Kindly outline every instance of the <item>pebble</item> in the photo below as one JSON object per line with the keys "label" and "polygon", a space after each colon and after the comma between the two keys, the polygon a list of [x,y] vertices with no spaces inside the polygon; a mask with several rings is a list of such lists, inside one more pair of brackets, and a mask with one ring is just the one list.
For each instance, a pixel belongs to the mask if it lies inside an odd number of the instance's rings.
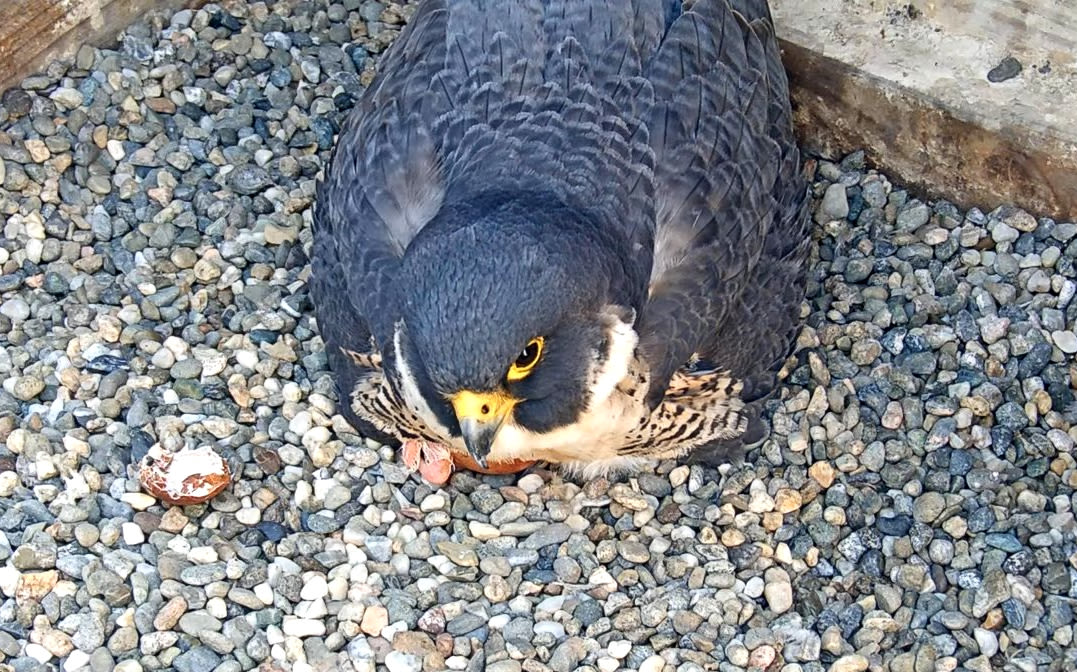
{"label": "pebble", "polygon": [[834,661],[829,668],[830,672],[862,672],[868,669],[869,665],[869,661],[863,655],[857,654],[843,656]]}
{"label": "pebble", "polygon": [[915,200],[910,202],[898,213],[896,223],[898,230],[906,231],[910,231],[918,229],[923,226],[929,221],[931,214],[930,208],[924,203]]}
{"label": "pebble", "polygon": [[0,304],[0,313],[8,318],[15,323],[19,323],[28,319],[30,315],[30,306],[23,298],[15,296],[7,299]]}
{"label": "pebble", "polygon": [[141,544],[145,541],[145,536],[141,528],[135,523],[124,523],[122,526],[122,530],[124,543],[130,546],[133,546]]}
{"label": "pebble", "polygon": [[1019,75],[1023,68],[1021,62],[1012,56],[1008,55],[995,66],[988,71],[987,76],[988,81],[992,83],[1000,83],[1013,78]]}
{"label": "pebble", "polygon": [[764,595],[770,610],[777,614],[784,613],[793,607],[793,591],[788,574],[784,570],[773,568],[767,571],[765,579]]}
{"label": "pebble", "polygon": [[639,672],[662,672],[665,668],[665,660],[660,656],[652,655],[642,661],[639,666]]}
{"label": "pebble", "polygon": [[419,672],[423,669],[422,660],[417,656],[412,654],[395,651],[390,651],[385,658],[385,664],[389,672]]}
{"label": "pebble", "polygon": [[1056,346],[1064,353],[1069,354],[1073,354],[1077,353],[1077,335],[1072,331],[1065,330],[1063,331],[1056,331],[1052,332],[1051,337]]}
{"label": "pebble", "polygon": [[206,646],[198,646],[187,651],[179,655],[173,661],[173,665],[178,672],[194,672],[212,669],[216,668],[220,663],[220,656]]}
{"label": "pebble", "polygon": [[827,462],[815,462],[809,470],[810,476],[824,489],[828,488],[833,484],[836,474],[832,466]]}
{"label": "pebble", "polygon": [[324,621],[316,619],[310,619],[291,617],[287,617],[283,620],[282,631],[287,636],[300,638],[313,637],[320,637],[326,635],[326,626]]}
{"label": "pebble", "polygon": [[819,223],[824,223],[831,220],[836,220],[843,219],[849,215],[849,206],[847,198],[846,188],[844,185],[835,183],[829,186],[824,195],[815,220]]}
{"label": "pebble", "polygon": [[549,525],[544,526],[539,530],[530,535],[520,544],[520,548],[536,550],[550,546],[560,544],[565,542],[571,534],[571,529],[565,523],[554,523]]}
{"label": "pebble", "polygon": [[173,629],[187,610],[187,601],[181,596],[175,596],[168,601],[157,613],[153,621],[153,625],[156,630],[163,631]]}
{"label": "pebble", "polygon": [[379,605],[369,607],[365,610],[360,627],[363,632],[371,636],[379,636],[388,624],[388,613],[386,609]]}
{"label": "pebble", "polygon": [[618,546],[618,550],[621,556],[629,562],[638,564],[647,563],[650,559],[650,553],[645,545],[639,542],[631,541],[621,542]]}
{"label": "pebble", "polygon": [[11,388],[11,393],[17,400],[24,401],[29,401],[33,399],[43,392],[46,386],[44,381],[39,378],[31,376],[19,376],[14,382]]}

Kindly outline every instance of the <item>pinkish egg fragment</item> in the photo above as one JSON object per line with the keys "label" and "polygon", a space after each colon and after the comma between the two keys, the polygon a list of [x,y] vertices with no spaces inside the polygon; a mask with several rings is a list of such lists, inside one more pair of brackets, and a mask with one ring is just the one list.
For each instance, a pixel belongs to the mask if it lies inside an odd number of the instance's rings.
{"label": "pinkish egg fragment", "polygon": [[169,452],[155,445],[143,459],[140,465],[139,477],[143,490],[166,503],[176,505],[189,505],[203,503],[213,498],[227,487],[232,478],[227,463],[210,447]]}

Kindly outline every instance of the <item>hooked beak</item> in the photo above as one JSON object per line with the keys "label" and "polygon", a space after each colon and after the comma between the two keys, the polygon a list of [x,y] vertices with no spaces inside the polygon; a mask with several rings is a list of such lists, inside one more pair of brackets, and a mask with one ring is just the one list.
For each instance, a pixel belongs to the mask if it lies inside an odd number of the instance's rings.
{"label": "hooked beak", "polygon": [[460,425],[465,445],[469,453],[483,469],[488,468],[487,458],[499,430],[518,400],[499,392],[489,393],[478,393],[463,391],[450,398]]}

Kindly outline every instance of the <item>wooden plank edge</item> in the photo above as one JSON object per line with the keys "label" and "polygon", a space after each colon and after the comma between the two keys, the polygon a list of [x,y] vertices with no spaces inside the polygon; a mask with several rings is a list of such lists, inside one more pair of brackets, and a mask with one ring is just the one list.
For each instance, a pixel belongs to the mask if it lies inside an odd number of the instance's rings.
{"label": "wooden plank edge", "polygon": [[[26,77],[43,72],[55,61],[70,61],[83,44],[104,47],[115,45],[121,32],[134,21],[147,12],[147,3],[143,0],[106,0],[99,13],[47,36],[43,35],[40,47],[33,49],[23,49],[0,69],[0,92],[18,85]],[[206,4],[209,0],[150,0],[148,9],[154,11],[196,8]]]}
{"label": "wooden plank edge", "polygon": [[990,210],[1000,205],[1015,205],[1036,214],[1064,221],[1077,220],[1077,130],[1073,139],[1052,136],[1015,126],[993,131],[963,119],[922,93],[865,73],[855,67],[784,39],[779,39],[790,82],[796,132],[805,150],[834,159],[863,148],[870,164],[929,198],[943,198],[965,208],[976,206]]}

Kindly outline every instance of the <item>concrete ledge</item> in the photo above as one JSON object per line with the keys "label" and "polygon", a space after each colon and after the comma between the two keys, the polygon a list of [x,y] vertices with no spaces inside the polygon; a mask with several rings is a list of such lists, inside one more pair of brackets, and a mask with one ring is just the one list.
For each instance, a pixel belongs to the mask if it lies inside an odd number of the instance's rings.
{"label": "concrete ledge", "polygon": [[[790,76],[798,132],[806,148],[834,157],[862,147],[873,164],[929,196],[949,199],[960,205],[991,208],[1011,202],[1037,213],[1064,219],[1077,219],[1077,14],[1054,0],[958,0],[899,3],[868,0],[770,0]],[[1022,63],[1021,74],[1001,82],[990,82],[987,74],[1009,55]]]}

